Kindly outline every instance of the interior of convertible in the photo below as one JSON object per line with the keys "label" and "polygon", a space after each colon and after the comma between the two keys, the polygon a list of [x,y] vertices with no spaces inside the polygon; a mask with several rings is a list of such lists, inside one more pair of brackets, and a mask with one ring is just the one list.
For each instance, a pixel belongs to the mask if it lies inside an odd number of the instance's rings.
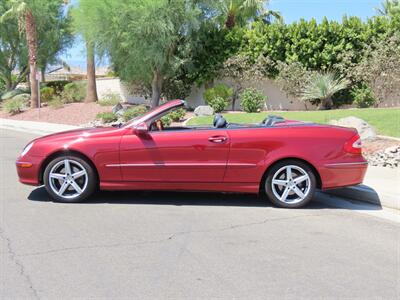
{"label": "interior of convertible", "polygon": [[200,126],[198,125],[193,126],[180,124],[181,123],[172,123],[171,125],[167,125],[163,123],[162,117],[166,115],[176,109],[179,109],[179,107],[166,112],[161,115],[157,116],[154,120],[152,120],[149,127],[150,131],[168,131],[187,130],[200,129],[221,128],[219,129],[226,128],[230,129],[237,128],[262,127],[271,127],[279,123],[284,123],[285,119],[279,116],[270,115],[265,118],[261,123],[255,124],[242,124],[230,123],[220,114],[216,114],[213,120],[212,124]]}

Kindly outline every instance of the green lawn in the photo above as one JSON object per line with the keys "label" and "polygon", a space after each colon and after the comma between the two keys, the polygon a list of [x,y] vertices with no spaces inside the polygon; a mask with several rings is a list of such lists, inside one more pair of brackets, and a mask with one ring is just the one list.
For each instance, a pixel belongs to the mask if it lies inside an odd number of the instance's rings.
{"label": "green lawn", "polygon": [[[298,111],[276,112],[276,111],[257,113],[235,113],[223,114],[228,121],[234,123],[255,123],[260,122],[268,115],[278,115],[288,119],[307,121],[318,123],[327,123],[333,119],[338,119],[349,116],[353,116],[358,117],[366,121],[376,129],[378,134],[387,136],[400,137],[400,108],[384,108],[380,109],[372,108],[366,109],[344,109],[321,111]],[[211,124],[213,117],[196,117],[188,121],[188,125],[202,125]]]}

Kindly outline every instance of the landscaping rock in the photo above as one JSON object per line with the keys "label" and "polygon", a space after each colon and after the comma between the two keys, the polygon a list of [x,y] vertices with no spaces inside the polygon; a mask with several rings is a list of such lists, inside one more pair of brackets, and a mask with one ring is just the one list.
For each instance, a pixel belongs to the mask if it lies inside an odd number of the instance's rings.
{"label": "landscaping rock", "polygon": [[362,140],[364,140],[371,139],[376,137],[376,133],[373,127],[370,125],[365,121],[359,118],[352,116],[351,116],[337,120],[332,120],[329,122],[330,124],[340,126],[353,128],[357,129],[358,133],[360,136]]}
{"label": "landscaping rock", "polygon": [[123,109],[118,110],[115,114],[120,118],[124,115],[124,112],[129,108],[126,107],[121,108]]}
{"label": "landscaping rock", "polygon": [[199,106],[194,110],[194,114],[197,116],[212,116],[214,113],[214,111],[212,107],[204,105],[205,106]]}
{"label": "landscaping rock", "polygon": [[121,110],[123,110],[123,105],[122,107],[121,103],[116,104],[114,107],[113,105],[112,112],[116,114],[118,112]]}
{"label": "landscaping rock", "polygon": [[371,166],[377,166],[394,168],[398,168],[400,165],[400,145],[396,146],[394,146],[369,154],[365,155],[366,158]]}

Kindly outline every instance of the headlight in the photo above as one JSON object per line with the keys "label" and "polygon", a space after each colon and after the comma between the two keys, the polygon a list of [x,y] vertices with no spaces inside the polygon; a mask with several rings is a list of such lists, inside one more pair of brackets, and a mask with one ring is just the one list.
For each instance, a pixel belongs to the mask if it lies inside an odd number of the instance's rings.
{"label": "headlight", "polygon": [[23,150],[21,154],[21,156],[23,156],[27,154],[32,147],[34,143],[35,142],[32,142],[28,144]]}

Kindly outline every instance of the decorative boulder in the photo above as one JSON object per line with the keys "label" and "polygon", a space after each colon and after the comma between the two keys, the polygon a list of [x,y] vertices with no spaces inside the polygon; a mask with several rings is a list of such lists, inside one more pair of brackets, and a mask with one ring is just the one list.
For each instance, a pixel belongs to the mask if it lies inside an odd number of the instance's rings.
{"label": "decorative boulder", "polygon": [[116,104],[114,107],[113,105],[112,112],[115,114],[119,111],[123,110],[123,105],[122,107],[121,103]]}
{"label": "decorative boulder", "polygon": [[373,127],[370,125],[365,121],[359,118],[352,116],[351,116],[337,120],[332,120],[329,122],[330,124],[340,126],[353,128],[357,129],[358,133],[360,136],[362,140],[364,140],[371,139],[376,137],[376,133]]}
{"label": "decorative boulder", "polygon": [[127,109],[128,108],[124,107],[123,108],[119,110],[115,113],[117,116],[118,117],[122,117]]}
{"label": "decorative boulder", "polygon": [[205,105],[203,106],[199,106],[194,110],[194,114],[197,116],[212,116],[214,113],[214,111],[212,107]]}

